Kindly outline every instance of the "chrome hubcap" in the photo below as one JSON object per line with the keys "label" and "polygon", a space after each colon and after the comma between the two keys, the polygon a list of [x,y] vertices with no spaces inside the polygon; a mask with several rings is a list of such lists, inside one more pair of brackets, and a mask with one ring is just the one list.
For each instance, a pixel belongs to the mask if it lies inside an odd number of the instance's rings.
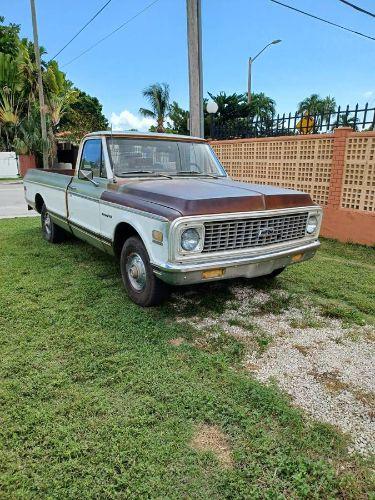
{"label": "chrome hubcap", "polygon": [[46,213],[44,219],[44,227],[45,231],[48,236],[51,234],[51,221],[50,217],[48,213]]}
{"label": "chrome hubcap", "polygon": [[143,261],[139,254],[134,252],[129,255],[127,259],[126,266],[126,271],[130,282],[133,288],[138,291],[142,291],[146,284],[146,269]]}

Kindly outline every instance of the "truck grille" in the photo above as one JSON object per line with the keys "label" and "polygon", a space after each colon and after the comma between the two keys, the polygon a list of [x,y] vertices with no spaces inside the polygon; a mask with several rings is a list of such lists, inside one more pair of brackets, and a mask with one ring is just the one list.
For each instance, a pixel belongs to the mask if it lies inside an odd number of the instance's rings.
{"label": "truck grille", "polygon": [[268,217],[230,220],[205,223],[205,236],[203,252],[216,252],[221,251],[243,249],[251,247],[257,247],[299,239],[304,237],[307,223],[308,213],[295,213],[293,214],[281,215],[272,217]]}

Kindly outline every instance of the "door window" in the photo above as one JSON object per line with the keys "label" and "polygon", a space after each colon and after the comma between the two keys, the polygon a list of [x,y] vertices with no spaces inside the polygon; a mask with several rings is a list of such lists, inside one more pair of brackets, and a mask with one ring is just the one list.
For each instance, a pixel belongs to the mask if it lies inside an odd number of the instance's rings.
{"label": "door window", "polygon": [[101,139],[93,139],[85,142],[83,149],[80,166],[81,170],[93,170],[93,177],[102,177],[107,178],[106,174],[102,151],[102,143]]}

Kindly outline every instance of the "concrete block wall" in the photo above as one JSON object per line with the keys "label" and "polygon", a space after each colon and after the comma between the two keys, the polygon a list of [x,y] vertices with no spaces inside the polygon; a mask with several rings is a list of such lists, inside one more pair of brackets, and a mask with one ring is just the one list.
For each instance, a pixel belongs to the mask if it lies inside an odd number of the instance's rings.
{"label": "concrete block wall", "polygon": [[320,204],[324,210],[322,235],[345,242],[351,242],[375,246],[375,132],[355,132],[349,127],[339,127],[330,134],[318,134],[219,141],[212,141],[211,145],[232,178],[246,182],[265,184],[272,184],[308,192],[316,203]]}

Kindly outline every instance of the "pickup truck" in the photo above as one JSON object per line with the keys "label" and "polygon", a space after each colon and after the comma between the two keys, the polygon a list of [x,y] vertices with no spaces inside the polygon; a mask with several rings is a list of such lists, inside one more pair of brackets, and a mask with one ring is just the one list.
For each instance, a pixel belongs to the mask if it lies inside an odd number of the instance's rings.
{"label": "pickup truck", "polygon": [[50,243],[61,242],[69,233],[119,258],[123,283],[130,298],[138,305],[149,306],[160,303],[168,294],[169,285],[182,285],[241,277],[250,278],[261,276],[276,277],[286,266],[312,258],[319,246],[318,238],[322,215],[322,209],[314,203],[308,194],[284,188],[238,182],[230,179],[209,145],[204,139],[170,134],[122,133],[104,131],[87,134],[81,143],[75,169],[28,170],[24,180],[25,198],[29,207],[40,212],[43,237]]}

